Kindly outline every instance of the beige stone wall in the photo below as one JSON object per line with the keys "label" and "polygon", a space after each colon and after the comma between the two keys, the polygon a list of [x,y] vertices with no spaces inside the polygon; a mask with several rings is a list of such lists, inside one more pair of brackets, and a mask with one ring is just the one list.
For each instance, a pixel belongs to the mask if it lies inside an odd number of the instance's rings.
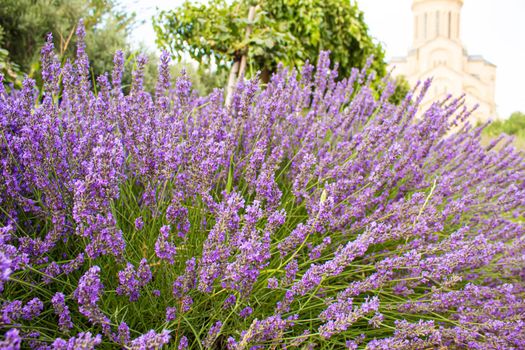
{"label": "beige stone wall", "polygon": [[394,58],[389,64],[390,68],[394,68],[394,75],[404,75],[412,86],[429,78],[433,78],[433,84],[423,103],[423,109],[429,107],[431,103],[450,94],[454,96],[465,94],[468,107],[472,107],[478,103],[479,107],[473,116],[474,121],[484,121],[497,118],[495,100],[496,67],[479,56],[469,56],[460,41],[460,19],[463,0],[414,0],[412,7],[414,18],[414,34],[412,48],[406,57]]}

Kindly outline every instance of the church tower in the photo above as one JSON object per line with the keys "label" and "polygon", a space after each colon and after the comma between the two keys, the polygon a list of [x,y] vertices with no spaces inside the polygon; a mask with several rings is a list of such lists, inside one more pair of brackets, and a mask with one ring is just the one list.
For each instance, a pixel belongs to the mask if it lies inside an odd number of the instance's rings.
{"label": "church tower", "polygon": [[433,84],[422,105],[425,110],[431,103],[450,93],[456,96],[466,93],[466,101],[469,108],[477,104],[480,106],[473,116],[474,121],[484,121],[496,118],[495,89],[496,66],[479,56],[468,55],[461,41],[460,37],[462,0],[413,0],[412,6],[414,31],[411,49],[406,57],[392,59],[389,66],[394,67],[394,75],[403,75],[413,87],[418,81],[433,77]]}
{"label": "church tower", "polygon": [[412,8],[414,19],[414,30],[413,47],[416,48],[438,37],[444,37],[461,45],[460,38],[460,21],[461,9],[463,5],[463,0],[436,0],[432,1],[426,0],[414,0]]}

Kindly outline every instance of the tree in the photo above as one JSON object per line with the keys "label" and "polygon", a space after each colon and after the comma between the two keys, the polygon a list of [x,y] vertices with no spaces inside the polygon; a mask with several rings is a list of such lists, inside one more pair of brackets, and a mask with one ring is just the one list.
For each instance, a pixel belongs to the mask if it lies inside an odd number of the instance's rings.
{"label": "tree", "polygon": [[117,3],[113,0],[0,0],[0,67],[4,73],[6,82],[20,82],[20,71],[24,72],[30,76],[38,78],[40,49],[45,41],[46,34],[51,32],[54,36],[59,55],[63,59],[74,56],[75,46],[73,42],[74,33],[79,20],[83,18],[87,33],[86,40],[90,63],[93,75],[98,75],[111,70],[114,52],[118,49],[127,49],[126,38],[135,17],[117,9]]}
{"label": "tree", "polygon": [[[170,51],[172,55],[180,57],[185,53],[206,66],[216,66],[218,70],[227,70],[242,60],[243,55],[249,58],[247,76],[261,70],[261,80],[267,81],[270,73],[276,70],[279,61],[289,66],[300,66],[306,61],[315,62],[321,50],[329,50],[333,61],[338,62],[339,76],[349,76],[352,67],[362,68],[371,54],[376,57],[372,66],[380,77],[385,75],[384,50],[370,35],[362,13],[352,0],[260,0],[251,2],[240,0],[212,0],[205,4],[198,4],[187,1],[180,7],[169,11],[162,11],[154,23],[158,44]],[[256,9],[253,21],[249,19],[249,9]],[[246,37],[247,29],[252,32]]]}

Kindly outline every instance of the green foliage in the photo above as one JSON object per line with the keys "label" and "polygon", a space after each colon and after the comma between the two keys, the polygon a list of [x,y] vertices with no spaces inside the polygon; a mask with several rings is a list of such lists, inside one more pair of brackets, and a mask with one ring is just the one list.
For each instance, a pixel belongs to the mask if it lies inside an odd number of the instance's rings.
{"label": "green foliage", "polygon": [[398,105],[405,97],[410,90],[411,88],[408,82],[404,76],[399,76],[394,79],[395,86],[395,90],[393,94],[389,99],[389,102]]}
{"label": "green foliage", "polygon": [[32,77],[39,77],[39,54],[46,34],[52,32],[58,45],[59,56],[63,59],[74,57],[75,46],[70,42],[79,20],[83,18],[87,33],[86,40],[93,75],[95,76],[111,70],[113,57],[113,53],[118,49],[127,49],[126,38],[133,22],[133,16],[117,10],[115,0],[0,0],[0,57],[0,68],[6,77],[6,82],[20,82],[21,78],[20,70]]}
{"label": "green foliage", "polygon": [[514,112],[508,119],[504,120],[497,120],[493,122],[484,130],[487,135],[493,136],[497,136],[503,133],[510,135],[523,135],[525,138],[525,114],[521,112]]}
{"label": "green foliage", "polygon": [[21,74],[20,69],[17,64],[11,62],[9,55],[9,51],[1,47],[1,43],[2,43],[5,36],[4,28],[0,25],[0,74],[4,75],[4,80],[8,82],[14,83],[19,86],[21,79]]}
{"label": "green foliage", "polygon": [[[199,62],[209,66],[216,65],[219,71],[228,69],[233,61],[239,61],[243,54],[248,54],[249,76],[257,71],[262,71],[262,80],[266,81],[269,73],[273,72],[280,61],[288,66],[299,66],[306,61],[315,62],[321,50],[330,50],[332,59],[339,63],[339,76],[349,76],[353,67],[363,67],[371,54],[376,58],[372,66],[381,77],[385,74],[384,52],[381,46],[375,42],[368,32],[362,13],[354,2],[346,0],[260,0],[251,2],[239,0],[230,1],[222,0],[211,0],[205,4],[192,3],[187,1],[179,8],[169,11],[162,11],[157,19],[154,19],[154,27],[157,34],[157,43],[170,51],[172,55],[180,57],[185,53]],[[250,5],[258,7],[254,21],[250,24],[247,19]],[[247,25],[252,25],[252,33],[247,40],[245,35]]]}
{"label": "green foliage", "polygon": [[14,63],[10,61],[9,56],[9,52],[1,47],[0,50],[0,72],[4,77],[4,81],[9,83],[13,83],[17,86],[21,84],[22,75],[18,66]]}
{"label": "green foliage", "polygon": [[503,120],[497,120],[493,122],[483,130],[483,134],[485,143],[489,143],[493,139],[503,134],[509,135],[514,137],[513,145],[518,149],[525,150],[525,113],[524,113],[518,111],[511,114],[510,118]]}

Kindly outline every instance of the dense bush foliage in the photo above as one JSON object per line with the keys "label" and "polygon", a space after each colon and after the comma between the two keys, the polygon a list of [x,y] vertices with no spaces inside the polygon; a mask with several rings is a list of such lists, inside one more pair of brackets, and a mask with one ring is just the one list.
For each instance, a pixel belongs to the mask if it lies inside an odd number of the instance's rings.
{"label": "dense bush foliage", "polygon": [[510,135],[519,135],[525,138],[525,114],[520,112],[514,112],[508,119],[502,120],[497,120],[492,122],[489,126],[484,129],[484,133],[485,133],[491,136],[498,136],[503,133]]}
{"label": "dense bush foliage", "polygon": [[514,112],[508,119],[496,120],[491,123],[485,128],[484,127],[483,133],[486,139],[493,139],[501,136],[502,134],[509,135],[514,139],[513,144],[516,148],[521,150],[525,150],[525,114],[521,112]]}
{"label": "dense bush foliage", "polygon": [[105,75],[99,77],[97,94],[90,87],[89,69],[81,27],[76,63],[59,66],[50,38],[42,51],[44,93],[38,94],[31,79],[26,79],[20,91],[0,91],[0,223],[1,329],[6,334],[0,344],[3,348],[76,349],[157,349],[164,346],[181,349],[345,348],[394,349],[451,348],[504,349],[525,347],[524,316],[525,245],[523,215],[525,204],[525,162],[511,147],[480,146],[481,130],[466,126],[454,135],[448,130],[469,115],[459,98],[437,102],[417,120],[418,105],[429,84],[421,86],[421,93],[410,92],[398,107],[387,102],[395,87],[387,84],[380,98],[375,100],[365,68],[336,83],[326,52],[320,56],[316,70],[308,64],[299,73],[280,68],[263,91],[256,80],[241,82],[227,108],[219,89],[204,97],[197,97],[184,73],[172,86],[166,52],[161,58],[157,88],[153,97],[142,90],[143,57],[138,58],[130,93],[122,94],[123,53],[117,51],[111,80]]}
{"label": "dense bush foliage", "polygon": [[[219,71],[229,70],[232,62],[239,61],[243,55],[247,54],[249,69],[246,73],[247,77],[261,70],[261,79],[266,83],[270,73],[275,72],[278,64],[282,63],[290,67],[302,66],[305,61],[315,62],[321,50],[331,50],[331,56],[338,64],[338,74],[343,77],[350,75],[352,67],[364,67],[368,56],[374,55],[372,66],[381,78],[386,72],[383,48],[370,34],[362,12],[354,0],[274,0],[238,1],[212,0],[201,3],[186,0],[180,7],[167,11],[162,11],[154,21],[158,44],[178,57],[187,54],[200,63],[216,65]],[[257,10],[253,21],[248,20],[249,6],[256,6]],[[246,33],[247,26],[251,26],[251,33],[247,38]]]}
{"label": "dense bush foliage", "polygon": [[119,9],[118,1],[113,0],[0,0],[0,73],[4,73],[4,83],[13,83],[17,86],[21,84],[25,73],[36,79],[40,78],[39,54],[46,36],[50,31],[56,38],[60,59],[64,61],[68,58],[74,58],[75,49],[74,40],[74,33],[77,24],[82,17],[86,30],[86,47],[90,60],[90,68],[92,75],[97,76],[111,69],[113,55],[116,50],[127,47],[126,39],[134,22],[134,15]]}

